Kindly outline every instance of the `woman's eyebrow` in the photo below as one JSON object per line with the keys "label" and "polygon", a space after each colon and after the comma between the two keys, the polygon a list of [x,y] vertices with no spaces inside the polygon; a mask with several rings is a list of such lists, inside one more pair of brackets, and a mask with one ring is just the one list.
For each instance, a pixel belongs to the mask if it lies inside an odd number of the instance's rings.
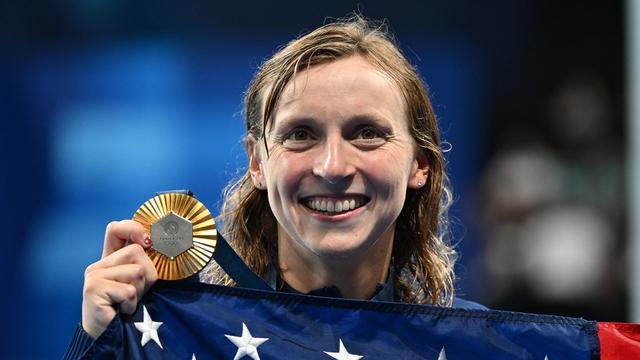
{"label": "woman's eyebrow", "polygon": [[364,122],[371,122],[379,124],[387,124],[391,122],[386,118],[386,117],[375,114],[363,113],[365,114],[360,114],[353,116],[349,117],[349,121]]}
{"label": "woman's eyebrow", "polygon": [[306,125],[313,125],[319,122],[316,118],[309,116],[286,116],[282,118],[278,118],[274,119],[273,126],[274,129],[288,129],[299,126]]}
{"label": "woman's eyebrow", "polygon": [[[323,121],[313,116],[293,114],[275,118],[271,125],[269,130],[274,131],[277,133],[290,130],[296,127],[303,126],[314,128]],[[361,113],[355,115],[349,116],[344,123],[347,127],[356,127],[360,125],[372,125],[390,131],[394,128],[391,120],[381,114],[367,113]]]}
{"label": "woman's eyebrow", "polygon": [[383,129],[389,132],[393,130],[393,126],[392,121],[385,117],[375,114],[359,114],[349,118],[348,122],[351,126],[368,125],[375,126]]}

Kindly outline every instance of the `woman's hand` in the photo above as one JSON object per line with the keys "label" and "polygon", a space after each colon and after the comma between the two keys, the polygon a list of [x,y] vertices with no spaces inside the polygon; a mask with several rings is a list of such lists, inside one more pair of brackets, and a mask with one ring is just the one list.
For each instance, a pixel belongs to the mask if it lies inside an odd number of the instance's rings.
{"label": "woman's hand", "polygon": [[[117,310],[129,315],[135,311],[138,301],[157,279],[157,272],[151,261],[144,251],[151,246],[151,241],[143,226],[137,222],[130,220],[124,220],[119,222],[111,222],[106,229],[102,259],[88,266],[85,272],[82,312],[82,325],[84,329],[92,338],[97,339],[115,316]],[[124,246],[128,240],[130,245]]]}

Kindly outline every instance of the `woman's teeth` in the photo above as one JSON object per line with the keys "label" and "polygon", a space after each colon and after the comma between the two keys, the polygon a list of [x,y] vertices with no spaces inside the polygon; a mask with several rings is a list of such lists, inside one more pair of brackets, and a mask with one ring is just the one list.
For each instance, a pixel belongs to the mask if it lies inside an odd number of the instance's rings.
{"label": "woman's teeth", "polygon": [[364,201],[360,199],[352,198],[354,199],[337,200],[323,199],[309,200],[305,203],[308,207],[314,210],[319,211],[330,213],[337,213],[346,212],[354,209],[363,205]]}

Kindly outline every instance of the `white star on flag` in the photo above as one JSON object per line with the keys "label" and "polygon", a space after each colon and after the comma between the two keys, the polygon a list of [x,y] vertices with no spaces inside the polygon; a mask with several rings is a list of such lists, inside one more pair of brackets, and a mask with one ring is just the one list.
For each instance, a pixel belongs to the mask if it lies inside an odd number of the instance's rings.
{"label": "white star on flag", "polygon": [[324,351],[326,354],[336,359],[341,360],[357,360],[362,358],[363,356],[352,354],[349,353],[345,347],[341,339],[339,341],[339,352],[330,352]]}
{"label": "white star on flag", "polygon": [[238,349],[235,355],[234,360],[238,360],[244,356],[248,356],[254,360],[260,360],[259,354],[256,348],[269,339],[267,338],[254,338],[249,331],[245,323],[242,323],[243,327],[242,334],[239,338],[238,336],[225,335],[232,343],[238,347]]}
{"label": "white star on flag", "polygon": [[141,346],[144,347],[146,343],[150,340],[154,340],[161,349],[163,348],[159,338],[157,330],[164,323],[160,322],[154,322],[151,318],[145,306],[143,304],[143,321],[134,323],[136,329],[142,332]]}
{"label": "white star on flag", "polygon": [[445,349],[443,346],[439,354],[438,359],[439,360],[447,360]]}

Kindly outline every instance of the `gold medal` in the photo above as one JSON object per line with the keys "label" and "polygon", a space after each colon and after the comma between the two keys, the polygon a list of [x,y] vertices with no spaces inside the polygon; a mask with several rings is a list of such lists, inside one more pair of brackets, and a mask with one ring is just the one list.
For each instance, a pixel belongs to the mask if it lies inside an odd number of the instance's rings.
{"label": "gold medal", "polygon": [[141,205],[134,215],[133,220],[142,224],[150,235],[153,244],[147,253],[154,265],[158,273],[158,278],[166,280],[178,280],[186,278],[196,273],[206,266],[212,257],[217,243],[217,234],[215,222],[209,210],[199,201],[189,194],[178,192],[167,192],[158,194]]}

